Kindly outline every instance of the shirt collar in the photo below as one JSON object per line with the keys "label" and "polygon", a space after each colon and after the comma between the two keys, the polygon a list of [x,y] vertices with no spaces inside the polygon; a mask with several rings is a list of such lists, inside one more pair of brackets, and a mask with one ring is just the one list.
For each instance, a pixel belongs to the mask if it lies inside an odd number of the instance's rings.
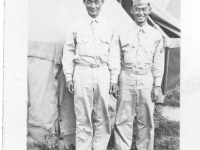
{"label": "shirt collar", "polygon": [[138,25],[135,23],[135,27],[138,33],[139,31],[140,33],[141,28],[144,33],[148,32],[149,25],[146,21],[146,24],[143,26],[142,27]]}
{"label": "shirt collar", "polygon": [[100,14],[98,14],[100,15],[95,18],[90,17],[92,16],[87,15],[87,20],[90,25],[94,20],[97,24],[98,23],[101,22],[102,18]]}

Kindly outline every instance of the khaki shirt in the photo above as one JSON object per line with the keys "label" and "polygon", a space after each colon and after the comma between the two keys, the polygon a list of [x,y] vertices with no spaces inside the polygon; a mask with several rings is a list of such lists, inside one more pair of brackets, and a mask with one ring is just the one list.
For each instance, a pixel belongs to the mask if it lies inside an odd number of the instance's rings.
{"label": "khaki shirt", "polygon": [[164,71],[164,62],[163,41],[162,36],[159,31],[147,24],[142,27],[142,28],[136,24],[124,32],[120,35],[119,39],[121,50],[121,59],[122,63],[124,66],[133,67],[145,70],[150,69],[151,69],[154,77],[154,86],[161,86],[162,79]]}
{"label": "khaki shirt", "polygon": [[119,46],[114,35],[115,34],[115,30],[113,24],[104,18],[100,16],[94,19],[89,16],[87,16],[87,17],[76,20],[72,23],[71,28],[68,33],[67,39],[65,44],[64,46],[62,64],[63,62],[63,67],[66,78],[66,82],[72,80],[73,73],[74,67],[74,62],[76,62],[88,64],[96,64],[107,63],[111,76],[111,82],[116,84],[118,80],[118,76],[120,72],[120,51]]}

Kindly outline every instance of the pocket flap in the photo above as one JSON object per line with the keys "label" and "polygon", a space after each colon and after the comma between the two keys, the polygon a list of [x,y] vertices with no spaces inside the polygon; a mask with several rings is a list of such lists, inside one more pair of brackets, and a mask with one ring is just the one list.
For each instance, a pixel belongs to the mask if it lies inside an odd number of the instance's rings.
{"label": "pocket flap", "polygon": [[78,36],[77,39],[77,43],[82,44],[80,43],[85,43],[89,42],[90,38],[89,39],[89,35],[87,36]]}
{"label": "pocket flap", "polygon": [[102,42],[109,44],[111,43],[111,36],[104,34],[102,34],[100,38]]}
{"label": "pocket flap", "polygon": [[135,47],[131,45],[127,43],[128,44],[122,45],[122,51],[127,52],[131,50],[131,49]]}
{"label": "pocket flap", "polygon": [[153,50],[155,49],[151,48],[144,48],[145,52],[149,54],[153,54],[154,51]]}

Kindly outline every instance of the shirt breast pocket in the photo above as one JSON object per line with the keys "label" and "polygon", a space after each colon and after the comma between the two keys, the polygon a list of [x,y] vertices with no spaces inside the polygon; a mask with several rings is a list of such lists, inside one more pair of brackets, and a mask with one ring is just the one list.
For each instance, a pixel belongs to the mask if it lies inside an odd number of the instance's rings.
{"label": "shirt breast pocket", "polygon": [[122,51],[125,53],[129,52],[130,50],[134,48],[135,47],[130,44],[126,44],[122,46]]}
{"label": "shirt breast pocket", "polygon": [[152,55],[153,55],[154,51],[154,49],[152,48],[145,48],[144,50],[147,54]]}
{"label": "shirt breast pocket", "polygon": [[89,35],[77,35],[76,40],[77,44],[76,46],[76,50],[79,54],[80,55],[84,55],[91,56],[93,54],[92,51],[91,46],[92,48],[91,43],[91,39]]}
{"label": "shirt breast pocket", "polygon": [[102,34],[101,33],[100,38],[99,53],[98,51],[99,55],[107,55],[109,51],[111,45],[112,37],[110,35],[106,34]]}
{"label": "shirt breast pocket", "polygon": [[144,54],[145,62],[146,63],[151,63],[153,60],[154,51],[156,51],[154,49],[149,47],[150,48],[145,48],[144,51],[146,54],[145,56]]}
{"label": "shirt breast pocket", "polygon": [[105,44],[110,44],[111,42],[111,36],[110,35],[102,34],[100,37],[102,43]]}
{"label": "shirt breast pocket", "polygon": [[90,40],[90,39],[89,35],[84,35],[86,36],[82,35],[77,36],[77,39],[76,40],[78,44],[88,43]]}
{"label": "shirt breast pocket", "polygon": [[127,43],[124,45],[122,45],[122,51],[123,55],[124,63],[133,63],[134,59],[134,55],[136,50],[135,46],[131,45],[133,44]]}

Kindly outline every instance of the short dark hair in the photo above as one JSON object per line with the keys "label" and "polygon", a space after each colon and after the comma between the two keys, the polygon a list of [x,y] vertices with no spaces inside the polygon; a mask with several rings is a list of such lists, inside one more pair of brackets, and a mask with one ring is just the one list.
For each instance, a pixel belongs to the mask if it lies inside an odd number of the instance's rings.
{"label": "short dark hair", "polygon": [[[84,4],[86,0],[83,0]],[[104,0],[100,0],[103,2],[104,2]]]}

